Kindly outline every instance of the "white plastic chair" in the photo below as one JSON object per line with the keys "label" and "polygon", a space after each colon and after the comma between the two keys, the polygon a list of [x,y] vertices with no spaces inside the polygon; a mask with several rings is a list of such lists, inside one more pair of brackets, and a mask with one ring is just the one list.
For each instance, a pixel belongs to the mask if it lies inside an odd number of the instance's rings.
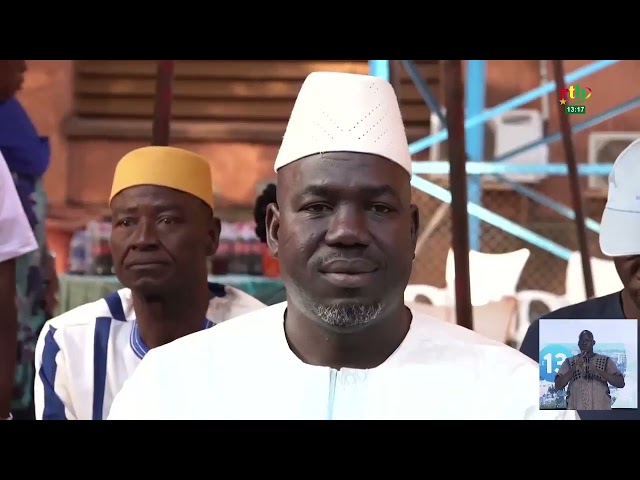
{"label": "white plastic chair", "polygon": [[[585,291],[581,257],[580,252],[572,252],[568,261],[565,280],[565,294],[559,295],[544,290],[524,290],[517,293],[519,308],[519,325],[516,334],[516,341],[522,341],[531,322],[530,309],[532,301],[540,301],[551,311],[587,300]],[[623,287],[612,260],[591,257],[592,276],[594,284],[594,295],[599,297],[620,291]]]}
{"label": "white plastic chair", "polygon": [[[515,331],[518,311],[516,298],[512,296],[506,296],[497,301],[493,301],[483,305],[473,307],[473,313],[474,331],[486,337],[502,343],[506,343],[512,338]],[[451,305],[443,306],[437,306],[423,303],[419,301],[406,303],[416,312],[419,312],[434,318],[450,323],[457,323],[456,316],[455,306]]]}
{"label": "white plastic chair", "polygon": [[[498,254],[469,251],[469,264],[471,295],[471,302],[474,307],[501,300],[504,296],[516,296],[516,289],[526,263],[530,255],[530,250],[524,248],[511,252]],[[426,296],[432,304],[438,306],[448,306],[455,305],[455,261],[453,250],[449,249],[445,273],[446,285],[443,289],[430,285],[418,284],[408,285],[405,291],[405,301],[414,301],[417,295]]]}

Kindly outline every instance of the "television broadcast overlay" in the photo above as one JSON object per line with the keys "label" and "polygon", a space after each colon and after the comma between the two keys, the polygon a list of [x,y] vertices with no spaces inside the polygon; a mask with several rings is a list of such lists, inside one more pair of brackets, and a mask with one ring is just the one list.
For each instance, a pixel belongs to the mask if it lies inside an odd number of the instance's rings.
{"label": "television broadcast overlay", "polygon": [[[598,406],[607,401],[605,385],[608,385],[611,405],[611,409],[638,409],[638,320],[622,319],[540,319],[539,327],[540,409],[569,409],[568,392],[570,385],[572,389],[572,403],[590,404],[593,408],[575,408],[579,410],[604,410],[608,408]],[[566,359],[574,357],[573,361],[581,366],[584,377],[568,384],[557,391],[555,387],[555,378]],[[590,366],[601,367],[611,360],[624,377],[624,388],[617,388],[608,382],[603,383],[602,377],[592,376]],[[580,333],[586,330],[593,334],[593,353],[610,357],[608,361],[600,357],[599,364],[582,350],[589,349],[589,337],[579,346]],[[616,369],[609,365],[607,371]],[[598,382],[593,385],[588,382]]]}

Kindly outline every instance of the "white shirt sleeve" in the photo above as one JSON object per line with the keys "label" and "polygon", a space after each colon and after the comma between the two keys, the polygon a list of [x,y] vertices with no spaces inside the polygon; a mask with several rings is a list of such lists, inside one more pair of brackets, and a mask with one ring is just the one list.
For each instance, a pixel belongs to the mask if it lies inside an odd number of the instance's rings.
{"label": "white shirt sleeve", "polygon": [[36,250],[38,246],[32,229],[30,225],[21,203],[12,177],[5,160],[0,152],[0,262],[6,261]]}

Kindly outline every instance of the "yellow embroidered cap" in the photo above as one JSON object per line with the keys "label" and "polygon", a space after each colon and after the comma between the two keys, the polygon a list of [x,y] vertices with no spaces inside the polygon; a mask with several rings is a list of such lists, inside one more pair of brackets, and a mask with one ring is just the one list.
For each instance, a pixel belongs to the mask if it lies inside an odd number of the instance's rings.
{"label": "yellow embroidered cap", "polygon": [[183,149],[165,146],[149,146],[134,150],[124,156],[119,162],[115,170],[110,198],[109,202],[120,192],[130,187],[144,185],[153,185],[171,188],[190,194],[202,200],[213,209],[213,190],[210,166],[207,160],[196,154]]}

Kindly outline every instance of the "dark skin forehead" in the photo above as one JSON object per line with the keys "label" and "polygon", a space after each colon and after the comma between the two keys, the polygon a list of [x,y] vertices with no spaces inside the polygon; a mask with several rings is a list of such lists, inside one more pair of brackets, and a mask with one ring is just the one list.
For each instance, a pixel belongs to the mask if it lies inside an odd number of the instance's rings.
{"label": "dark skin forehead", "polygon": [[375,155],[350,152],[333,152],[309,156],[283,167],[278,173],[278,183],[277,192],[278,202],[282,210],[288,203],[301,201],[304,196],[334,197],[338,198],[385,197],[396,202],[402,206],[409,207],[411,199],[410,177],[404,169],[388,159]]}
{"label": "dark skin forehead", "polygon": [[200,218],[203,222],[208,221],[212,218],[213,213],[210,207],[200,199],[188,193],[166,187],[151,185],[141,185],[128,188],[120,192],[112,199],[110,206],[113,216],[134,215],[150,212],[156,212],[174,210]]}
{"label": "dark skin forehead", "polygon": [[584,331],[580,333],[579,337],[579,341],[582,341],[583,339],[588,340],[593,340],[593,336],[591,332],[585,331]]}

